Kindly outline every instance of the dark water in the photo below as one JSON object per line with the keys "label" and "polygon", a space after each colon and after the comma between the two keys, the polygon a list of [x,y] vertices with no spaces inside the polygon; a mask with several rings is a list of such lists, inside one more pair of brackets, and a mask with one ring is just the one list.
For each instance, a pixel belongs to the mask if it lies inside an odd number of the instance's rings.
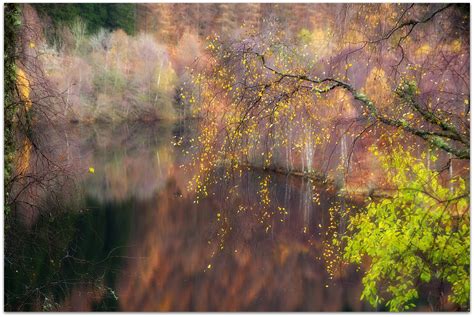
{"label": "dark water", "polygon": [[[79,311],[102,310],[137,311],[349,311],[372,310],[367,304],[360,301],[362,275],[352,267],[340,268],[336,251],[327,242],[343,230],[345,219],[332,219],[330,208],[350,208],[352,204],[323,187],[302,178],[247,170],[231,173],[231,177],[208,186],[209,196],[196,203],[194,194],[186,189],[196,170],[187,167],[193,149],[172,146],[174,136],[192,138],[196,133],[179,125],[161,124],[148,126],[134,124],[116,126],[80,126],[68,127],[58,134],[57,151],[67,158],[79,174],[78,186],[71,195],[75,198],[70,210],[52,215],[38,215],[28,228],[18,229],[30,246],[17,246],[24,261],[20,269],[5,262],[6,310],[68,310]],[[267,204],[262,203],[262,195],[269,199]],[[216,175],[224,175],[224,171],[215,171]]]}

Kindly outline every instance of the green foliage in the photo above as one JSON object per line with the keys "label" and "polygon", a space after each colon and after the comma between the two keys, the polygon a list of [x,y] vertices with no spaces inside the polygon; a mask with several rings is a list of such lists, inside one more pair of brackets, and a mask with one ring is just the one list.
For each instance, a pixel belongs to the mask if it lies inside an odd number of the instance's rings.
{"label": "green foliage", "polygon": [[82,19],[87,25],[89,35],[95,33],[101,28],[112,30],[122,28],[127,34],[135,34],[135,27],[136,5],[123,3],[118,4],[110,3],[80,3],[62,4],[58,3],[48,4],[43,4],[34,4],[34,6],[42,15],[46,15],[50,17],[56,27],[64,24],[71,27],[78,18]]}
{"label": "green foliage", "polygon": [[398,189],[393,196],[379,201],[370,201],[365,211],[352,217],[344,240],[347,242],[344,252],[344,259],[350,262],[360,264],[364,256],[370,257],[371,263],[363,279],[364,288],[362,298],[368,300],[373,306],[385,302],[391,311],[401,311],[415,307],[414,301],[418,298],[418,286],[422,283],[427,283],[434,279],[450,283],[452,292],[448,300],[461,306],[469,304],[470,227],[469,204],[469,192],[464,181],[461,177],[450,180],[451,188],[443,185],[438,172],[430,170],[425,164],[400,147],[389,155],[380,154],[373,148],[373,153],[379,157],[388,179]]}
{"label": "green foliage", "polygon": [[108,4],[108,14],[106,22],[106,26],[112,29],[122,29],[128,34],[134,34],[135,32],[136,4],[130,3],[128,4],[123,3],[119,4]]}

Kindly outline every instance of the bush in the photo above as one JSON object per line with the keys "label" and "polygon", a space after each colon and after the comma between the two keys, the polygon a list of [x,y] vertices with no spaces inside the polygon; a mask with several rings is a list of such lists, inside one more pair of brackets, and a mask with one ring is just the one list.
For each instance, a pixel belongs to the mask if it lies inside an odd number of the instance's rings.
{"label": "bush", "polygon": [[396,189],[396,193],[392,197],[376,201],[370,201],[364,212],[352,217],[347,233],[344,238],[346,243],[344,258],[350,262],[360,264],[364,255],[372,259],[363,279],[364,288],[362,296],[374,306],[385,302],[391,311],[400,311],[415,307],[415,301],[418,297],[418,288],[421,284],[436,280],[448,283],[451,287],[452,293],[449,297],[450,301],[464,307],[469,304],[470,229],[469,200],[469,192],[463,179],[459,177],[449,180],[448,186],[443,185],[439,172],[428,169],[422,161],[413,157],[408,151],[399,148],[388,155],[380,154],[373,148],[373,152],[378,156],[389,179]]}

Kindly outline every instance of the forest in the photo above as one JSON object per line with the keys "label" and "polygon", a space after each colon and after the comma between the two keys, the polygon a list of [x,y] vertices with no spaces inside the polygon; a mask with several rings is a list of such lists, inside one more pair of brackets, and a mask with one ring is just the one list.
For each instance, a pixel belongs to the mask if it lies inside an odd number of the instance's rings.
{"label": "forest", "polygon": [[379,311],[470,311],[470,4],[448,3],[88,3],[4,3],[4,311],[260,312]]}

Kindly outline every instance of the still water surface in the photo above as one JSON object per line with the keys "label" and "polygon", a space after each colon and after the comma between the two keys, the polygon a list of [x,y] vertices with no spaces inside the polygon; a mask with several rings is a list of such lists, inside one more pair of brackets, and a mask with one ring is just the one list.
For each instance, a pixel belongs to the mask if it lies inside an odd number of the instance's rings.
{"label": "still water surface", "polygon": [[[187,167],[193,151],[189,148],[173,146],[172,142],[181,136],[185,140],[195,136],[195,132],[179,125],[161,124],[145,126],[141,123],[116,126],[75,126],[64,128],[57,147],[82,175],[74,195],[80,207],[68,222],[59,219],[61,227],[71,226],[67,235],[59,237],[65,243],[64,254],[57,265],[48,262],[39,274],[54,274],[70,282],[52,297],[60,304],[49,309],[78,311],[101,310],[142,311],[350,311],[371,310],[369,305],[360,301],[362,275],[353,267],[339,268],[333,252],[327,245],[333,234],[343,230],[344,218],[337,224],[331,220],[329,210],[332,206],[347,207],[351,205],[332,192],[303,178],[255,171],[244,171],[208,187],[209,196],[196,203],[195,196],[186,189],[195,171]],[[262,180],[267,180],[269,204],[261,205]],[[14,289],[15,282],[7,281],[9,289]],[[30,309],[42,309],[33,305]]]}
{"label": "still water surface", "polygon": [[[248,171],[209,187],[210,196],[195,204],[195,197],[186,190],[193,173],[187,166],[191,155],[186,148],[172,146],[175,137],[190,138],[193,133],[177,126],[158,125],[145,128],[122,126],[105,132],[103,127],[91,131],[86,144],[77,144],[80,154],[87,154],[88,164],[94,167],[95,172],[87,176],[81,185],[86,201],[86,212],[92,214],[81,233],[95,236],[81,236],[80,240],[95,241],[86,248],[103,248],[104,259],[96,258],[92,262],[109,261],[111,256],[115,257],[113,274],[104,282],[116,295],[115,309],[126,311],[319,311],[366,310],[370,308],[359,300],[361,289],[361,275],[353,269],[346,269],[342,272],[333,267],[333,277],[326,269],[332,259],[325,246],[330,228],[329,207],[339,202],[340,198],[322,188],[317,190],[318,200],[314,200],[313,184],[302,178]],[[74,290],[64,305],[64,309],[81,310],[92,309],[107,296],[82,289]],[[268,188],[270,203],[266,206],[261,206],[261,181],[266,178],[269,182]]]}

